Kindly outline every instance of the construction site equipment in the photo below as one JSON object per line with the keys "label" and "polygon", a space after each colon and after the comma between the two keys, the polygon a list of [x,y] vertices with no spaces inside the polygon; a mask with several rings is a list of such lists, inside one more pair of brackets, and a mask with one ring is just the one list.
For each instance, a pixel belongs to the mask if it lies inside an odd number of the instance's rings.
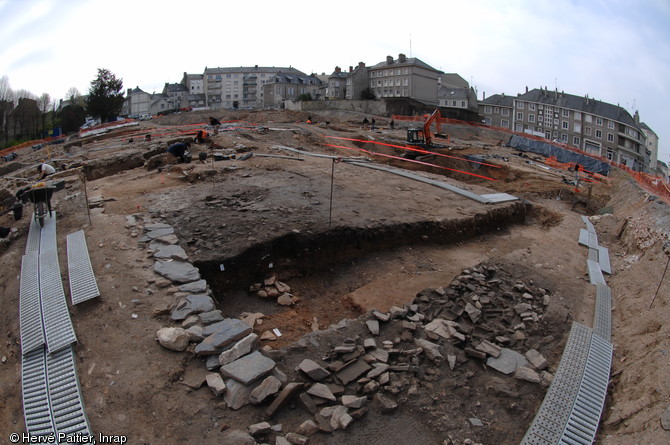
{"label": "construction site equipment", "polygon": [[[440,123],[441,113],[438,107],[425,121],[422,128],[411,128],[407,130],[407,143],[412,148],[417,148],[425,150],[428,150],[439,147],[433,143],[433,135],[431,132],[431,127],[434,122],[436,125],[436,133],[439,133],[441,128]],[[412,150],[406,150],[404,156],[413,159],[417,157],[417,152]]]}

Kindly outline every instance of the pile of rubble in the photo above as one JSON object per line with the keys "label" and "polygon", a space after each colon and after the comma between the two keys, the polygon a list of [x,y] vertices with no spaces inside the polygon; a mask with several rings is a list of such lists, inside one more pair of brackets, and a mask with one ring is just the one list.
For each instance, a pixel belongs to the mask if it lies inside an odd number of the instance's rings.
{"label": "pile of rubble", "polygon": [[249,291],[256,294],[262,298],[271,298],[276,299],[279,305],[290,306],[299,302],[299,298],[291,294],[291,289],[287,284],[280,281],[274,275],[266,279],[265,279],[263,283],[256,283],[250,286]]}

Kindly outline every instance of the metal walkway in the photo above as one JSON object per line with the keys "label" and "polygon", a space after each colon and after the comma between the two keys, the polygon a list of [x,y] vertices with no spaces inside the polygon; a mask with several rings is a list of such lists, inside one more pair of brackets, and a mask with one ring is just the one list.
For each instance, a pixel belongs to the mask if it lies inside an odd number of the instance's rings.
{"label": "metal walkway", "polygon": [[63,289],[58,258],[56,232],[56,217],[54,212],[52,217],[45,218],[44,227],[40,228],[38,223],[32,219],[25,254],[22,259],[19,305],[19,310],[22,356],[22,391],[24,414],[27,433],[36,436],[45,436],[62,433],[66,435],[90,435],[91,431],[85,412],[75,364],[73,344],[76,340]]}
{"label": "metal walkway", "polygon": [[602,272],[610,273],[607,249],[598,245],[595,229],[587,217],[582,217],[588,229],[580,229],[579,243],[589,247],[587,263],[590,280],[596,287],[596,307],[592,329],[578,323],[573,323],[571,331],[555,376],[535,417],[520,445],[589,445],[594,442],[605,403],[612,361],[613,349],[611,342],[611,291],[606,283]]}
{"label": "metal walkway", "polygon": [[100,294],[91,264],[84,232],[85,231],[81,230],[67,235],[67,245],[68,265],[70,292],[72,303],[74,305],[99,296]]}

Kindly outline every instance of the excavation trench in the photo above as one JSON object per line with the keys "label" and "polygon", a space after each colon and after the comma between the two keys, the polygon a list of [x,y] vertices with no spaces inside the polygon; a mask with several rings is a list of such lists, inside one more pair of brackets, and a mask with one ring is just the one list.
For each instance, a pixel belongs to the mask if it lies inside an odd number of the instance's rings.
{"label": "excavation trench", "polygon": [[[267,327],[278,327],[282,332],[295,330],[296,338],[308,331],[315,319],[320,325],[335,323],[344,318],[356,318],[363,309],[345,296],[376,279],[378,274],[388,273],[389,267],[383,266],[390,261],[399,261],[399,250],[411,251],[413,264],[406,267],[416,270],[435,268],[421,254],[422,250],[465,242],[477,236],[497,232],[511,225],[524,222],[527,210],[521,201],[490,209],[485,213],[463,218],[438,221],[421,221],[370,228],[354,227],[337,227],[319,233],[291,232],[252,246],[237,255],[208,261],[196,261],[195,264],[209,284],[221,310],[228,316],[238,316],[243,312],[262,312],[271,319]],[[277,298],[261,298],[249,287],[273,276],[291,286],[290,293],[299,298],[297,304],[289,306],[277,305]],[[405,295],[408,303],[421,288],[414,288]],[[448,284],[452,277],[437,285]]]}

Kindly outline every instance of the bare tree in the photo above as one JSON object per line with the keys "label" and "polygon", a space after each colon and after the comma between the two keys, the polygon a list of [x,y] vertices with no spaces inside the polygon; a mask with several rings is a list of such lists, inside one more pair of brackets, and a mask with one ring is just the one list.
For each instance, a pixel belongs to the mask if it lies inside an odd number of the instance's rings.
{"label": "bare tree", "polygon": [[46,119],[47,115],[51,109],[51,104],[52,104],[50,95],[47,93],[43,93],[37,100],[37,104],[40,111],[41,117],[42,128],[42,133],[45,133],[46,129]]}
{"label": "bare tree", "polygon": [[14,107],[15,95],[10,85],[8,75],[3,75],[0,79],[0,137],[4,138],[6,144],[9,140],[9,117]]}

